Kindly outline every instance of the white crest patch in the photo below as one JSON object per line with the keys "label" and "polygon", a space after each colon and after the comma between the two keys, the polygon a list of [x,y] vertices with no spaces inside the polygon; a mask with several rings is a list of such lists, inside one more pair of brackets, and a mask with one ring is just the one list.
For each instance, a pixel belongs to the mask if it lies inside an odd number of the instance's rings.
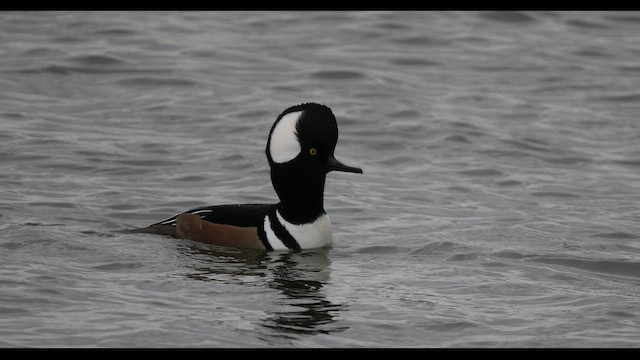
{"label": "white crest patch", "polygon": [[288,113],[283,116],[276,125],[271,135],[269,152],[274,162],[280,163],[284,163],[294,159],[301,152],[301,147],[297,137],[296,128],[297,123],[302,114],[302,111]]}

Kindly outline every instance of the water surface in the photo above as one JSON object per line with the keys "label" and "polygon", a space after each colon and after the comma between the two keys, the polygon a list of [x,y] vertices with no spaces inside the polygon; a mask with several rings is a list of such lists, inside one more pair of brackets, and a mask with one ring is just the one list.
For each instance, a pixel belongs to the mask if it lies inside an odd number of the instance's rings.
{"label": "water surface", "polygon": [[[279,12],[0,12],[0,347],[637,347],[640,342],[640,61],[640,12]],[[338,119],[340,135],[336,153],[343,162],[364,168],[364,175],[330,173],[324,203],[334,226],[334,248],[296,253],[252,253],[148,235],[120,235],[113,230],[143,226],[196,206],[276,201],[264,152],[268,132],[277,115],[287,107],[310,100],[331,106]]]}

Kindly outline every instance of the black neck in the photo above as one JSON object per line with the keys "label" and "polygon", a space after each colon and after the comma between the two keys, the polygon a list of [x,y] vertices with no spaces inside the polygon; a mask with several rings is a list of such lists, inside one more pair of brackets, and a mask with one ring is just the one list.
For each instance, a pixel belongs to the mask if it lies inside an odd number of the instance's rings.
{"label": "black neck", "polygon": [[277,206],[280,213],[288,222],[299,224],[308,223],[312,222],[325,213],[323,206],[323,197],[326,173],[301,173],[295,169],[284,167],[272,167],[271,176],[273,185],[280,199],[280,203]]}

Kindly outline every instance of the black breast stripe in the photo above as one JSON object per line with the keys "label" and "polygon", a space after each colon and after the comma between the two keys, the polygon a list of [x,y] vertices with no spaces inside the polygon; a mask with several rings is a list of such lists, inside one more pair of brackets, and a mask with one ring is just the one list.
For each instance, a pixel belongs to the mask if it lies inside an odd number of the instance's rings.
{"label": "black breast stripe", "polygon": [[273,251],[273,247],[270,244],[267,238],[264,227],[264,220],[258,227],[258,236],[266,250],[269,251]]}
{"label": "black breast stripe", "polygon": [[301,247],[295,239],[286,229],[280,222],[277,217],[275,208],[269,212],[269,218],[271,225],[271,227],[274,233],[283,243],[287,248],[297,251],[301,251]]}

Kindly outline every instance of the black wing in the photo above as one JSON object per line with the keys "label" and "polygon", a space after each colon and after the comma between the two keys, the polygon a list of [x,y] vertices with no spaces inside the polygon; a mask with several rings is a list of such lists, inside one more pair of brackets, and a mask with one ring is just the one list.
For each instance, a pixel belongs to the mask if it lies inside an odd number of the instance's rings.
{"label": "black wing", "polygon": [[[184,212],[197,215],[204,220],[215,223],[245,227],[252,226],[257,227],[263,222],[265,217],[271,208],[276,205],[270,204],[241,204],[239,205],[224,205],[201,207]],[[175,226],[177,215],[152,225],[162,225]]]}

